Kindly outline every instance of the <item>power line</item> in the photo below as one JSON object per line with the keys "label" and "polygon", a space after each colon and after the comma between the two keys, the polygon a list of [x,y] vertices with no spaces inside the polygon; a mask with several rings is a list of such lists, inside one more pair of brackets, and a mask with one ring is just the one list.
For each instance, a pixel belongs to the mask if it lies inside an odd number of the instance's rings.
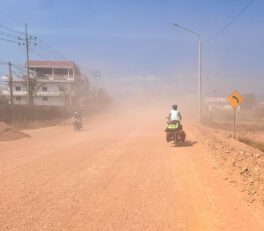
{"label": "power line", "polygon": [[17,40],[19,35],[25,35],[22,32],[18,31],[4,25],[0,24],[0,36],[1,34],[0,40],[7,42],[14,43],[18,44]]}
{"label": "power line", "polygon": [[53,58],[54,57],[50,54],[44,49],[43,49],[39,46],[37,47],[33,47],[35,48],[31,50],[35,50],[33,51],[35,52],[42,55],[43,56],[45,56],[48,60],[52,60]]}
{"label": "power line", "polygon": [[13,66],[14,66],[21,70],[25,70],[28,69],[24,66],[19,64],[13,64]]}
{"label": "power line", "polygon": [[30,48],[30,52],[31,51],[40,57],[45,59],[50,60],[50,59],[47,55],[42,52],[35,49]]}
{"label": "power line", "polygon": [[65,56],[61,54],[61,53],[52,48],[46,43],[42,40],[40,39],[36,40],[41,43],[39,44],[42,44],[45,48],[46,46],[47,50],[49,50],[55,54],[59,57],[65,59],[66,60],[70,60]]}
{"label": "power line", "polygon": [[59,65],[57,66],[62,68],[65,67],[65,61],[60,60],[56,57],[53,55],[49,53],[48,52],[47,50],[37,49],[37,47],[34,47],[34,50],[32,47],[30,50],[37,55],[45,60],[52,61],[56,61],[56,65]]}
{"label": "power line", "polygon": [[8,62],[0,62],[0,65],[8,65]]}
{"label": "power line", "polygon": [[11,28],[4,25],[0,24],[0,27],[5,29],[6,30],[7,30],[16,34],[20,35],[24,35],[26,34],[22,32]]}
{"label": "power line", "polygon": [[14,40],[6,38],[0,37],[0,40],[12,43],[14,43],[18,44],[18,42]]}
{"label": "power line", "polygon": [[22,75],[17,73],[16,71],[12,70],[12,71],[16,76],[17,77],[23,79],[25,75],[25,74],[22,73]]}
{"label": "power line", "polygon": [[[57,61],[58,64],[65,65],[65,62],[66,61],[67,61],[71,61],[68,58],[49,46],[49,45],[42,40],[38,38],[37,40],[37,44],[32,51],[39,56],[46,59],[51,60]],[[63,59],[64,61],[61,61],[62,57]]]}
{"label": "power line", "polygon": [[[31,51],[37,55],[38,56],[46,60],[46,59],[50,61],[52,60],[56,61],[58,65],[65,66],[65,62],[66,61],[72,61],[64,55],[59,52],[51,47],[47,43],[33,35],[29,35],[29,33],[26,37],[26,33],[24,33],[6,26],[1,24],[0,25],[0,29],[2,28],[2,30],[0,30],[0,35],[1,35],[0,40],[21,45],[26,45],[26,42],[29,42],[33,40],[37,41],[35,42],[34,43],[35,47],[29,47]],[[87,71],[82,73],[89,75],[93,71],[83,66],[79,65],[76,64],[78,69],[81,67],[81,69]],[[16,38],[20,41],[16,41],[15,39]],[[61,59],[65,60],[65,61],[61,61]],[[23,35],[22,38],[19,36]],[[27,68],[23,67],[24,68],[27,70]]]}
{"label": "power line", "polygon": [[[50,55],[51,59],[58,60],[60,60],[62,58],[66,61],[71,61],[70,59],[56,50],[51,47],[46,43],[42,40],[38,38],[37,41],[37,47],[39,47],[42,51],[43,49],[46,54]],[[78,64],[78,66],[85,70],[89,73],[93,71],[87,68],[83,66]],[[63,65],[64,63],[60,61],[57,61]],[[41,53],[43,52],[38,52]],[[88,73],[83,73],[86,74]]]}
{"label": "power line", "polygon": [[[48,45],[42,40],[38,39],[37,46],[30,50],[40,57],[46,59],[50,61],[56,61],[57,65],[63,67],[65,66],[65,61],[71,61],[70,59],[66,58],[67,57],[63,55],[54,49],[52,48]],[[63,58],[66,60],[61,60],[61,58]],[[76,64],[77,66],[77,67],[81,65]],[[39,42],[40,41],[42,42]],[[90,70],[89,71],[90,73]]]}
{"label": "power line", "polygon": [[58,55],[57,57],[54,53],[47,49],[43,46],[40,44],[38,44],[36,48],[37,49],[38,49],[42,52],[49,56],[49,58],[50,56],[52,60],[53,59],[57,60],[58,59]]}
{"label": "power line", "polygon": [[12,64],[12,66],[20,72],[22,73],[26,73],[27,69],[27,68],[20,65]]}
{"label": "power line", "polygon": [[16,39],[19,37],[15,34],[13,34],[9,32],[3,31],[1,29],[0,33],[1,35],[8,38]]}
{"label": "power line", "polygon": [[[36,55],[44,59],[45,60],[52,61],[56,61],[56,66],[57,64],[58,68],[64,68],[65,66],[65,62],[70,60],[68,60],[64,61],[59,59],[53,54],[49,53],[51,51],[41,48],[43,49],[38,49],[41,47],[37,46],[33,48],[30,48],[31,53],[32,52]],[[78,66],[76,63],[77,67],[78,69]],[[86,73],[81,72],[84,74]]]}
{"label": "power line", "polygon": [[210,40],[216,37],[220,34],[224,32],[226,30],[241,16],[255,1],[256,0],[251,0],[243,9],[242,7],[242,11],[241,9],[238,14],[233,17],[230,22],[229,22],[214,34],[207,40]]}
{"label": "power line", "polygon": [[[65,64],[64,61],[61,61],[61,58],[65,60],[66,61],[71,61],[70,59],[56,50],[51,47],[45,42],[42,40],[38,38],[37,39],[37,45],[36,47],[34,50],[32,49],[33,52],[39,56],[43,58],[45,58],[49,60],[53,60],[58,61],[56,62],[62,65],[62,66]],[[85,67],[78,64],[78,66],[85,70],[89,73],[93,71]],[[35,50],[37,49],[38,47],[38,50]],[[86,74],[88,73],[83,73]]]}

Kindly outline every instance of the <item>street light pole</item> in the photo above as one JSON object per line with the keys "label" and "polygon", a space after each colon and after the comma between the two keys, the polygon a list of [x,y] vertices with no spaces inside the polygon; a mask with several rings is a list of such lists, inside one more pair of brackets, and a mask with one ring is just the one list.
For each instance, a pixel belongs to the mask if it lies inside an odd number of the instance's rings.
{"label": "street light pole", "polygon": [[199,37],[199,74],[198,78],[199,90],[199,94],[198,92],[199,96],[199,120],[201,123],[202,117],[202,57],[201,59],[202,52],[201,54],[202,50],[202,46],[200,36]]}
{"label": "street light pole", "polygon": [[202,47],[200,34],[187,28],[181,26],[175,23],[172,23],[172,25],[177,27],[181,29],[191,33],[197,37],[198,39],[198,49],[199,61],[198,78],[198,83],[199,105],[199,120],[201,123],[202,115]]}

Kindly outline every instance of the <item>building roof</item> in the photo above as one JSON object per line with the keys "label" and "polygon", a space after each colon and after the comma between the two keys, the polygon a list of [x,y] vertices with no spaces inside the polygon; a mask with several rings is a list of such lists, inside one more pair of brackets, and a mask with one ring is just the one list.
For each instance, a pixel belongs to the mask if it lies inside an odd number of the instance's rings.
{"label": "building roof", "polygon": [[213,97],[209,98],[210,97],[206,98],[205,99],[205,103],[227,103],[226,98],[222,97]]}
{"label": "building roof", "polygon": [[[29,63],[29,67],[33,67],[46,68],[72,68],[76,67],[76,64],[74,62],[70,61],[42,61],[34,60],[30,60]],[[27,63],[26,64],[27,66]]]}

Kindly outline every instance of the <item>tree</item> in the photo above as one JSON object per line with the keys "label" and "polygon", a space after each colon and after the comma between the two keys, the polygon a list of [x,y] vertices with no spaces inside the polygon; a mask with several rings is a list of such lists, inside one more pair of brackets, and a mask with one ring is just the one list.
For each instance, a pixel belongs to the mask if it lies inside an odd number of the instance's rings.
{"label": "tree", "polygon": [[64,84],[59,84],[57,85],[59,89],[59,90],[62,94],[63,95],[64,103],[65,105],[69,104],[71,92],[70,87],[68,89],[67,86]]}
{"label": "tree", "polygon": [[7,104],[9,104],[9,101],[7,97],[3,95],[0,95],[0,105]]}
{"label": "tree", "polygon": [[[29,81],[29,91],[30,97],[29,95],[30,99],[29,97],[30,101],[30,104],[33,105],[34,103],[34,98],[37,94],[41,87],[45,85],[45,83],[39,83],[35,77],[30,76]],[[25,76],[21,79],[23,79],[23,86],[24,84],[27,88],[27,81]]]}
{"label": "tree", "polygon": [[99,88],[97,91],[97,96],[99,104],[100,103],[108,104],[111,103],[111,98],[106,92],[103,88]]}

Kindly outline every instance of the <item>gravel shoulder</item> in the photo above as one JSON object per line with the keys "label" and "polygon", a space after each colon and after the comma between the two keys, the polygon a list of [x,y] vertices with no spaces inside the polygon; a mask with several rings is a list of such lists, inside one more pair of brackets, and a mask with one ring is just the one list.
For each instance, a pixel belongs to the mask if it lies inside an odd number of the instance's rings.
{"label": "gravel shoulder", "polygon": [[224,179],[231,185],[237,188],[243,193],[244,200],[251,204],[253,204],[257,206],[264,207],[264,153],[259,150],[231,138],[228,132],[223,131],[201,126],[196,126],[196,131],[204,137],[204,144],[212,154],[212,155],[216,162],[215,168],[219,170],[223,170],[225,176]]}

